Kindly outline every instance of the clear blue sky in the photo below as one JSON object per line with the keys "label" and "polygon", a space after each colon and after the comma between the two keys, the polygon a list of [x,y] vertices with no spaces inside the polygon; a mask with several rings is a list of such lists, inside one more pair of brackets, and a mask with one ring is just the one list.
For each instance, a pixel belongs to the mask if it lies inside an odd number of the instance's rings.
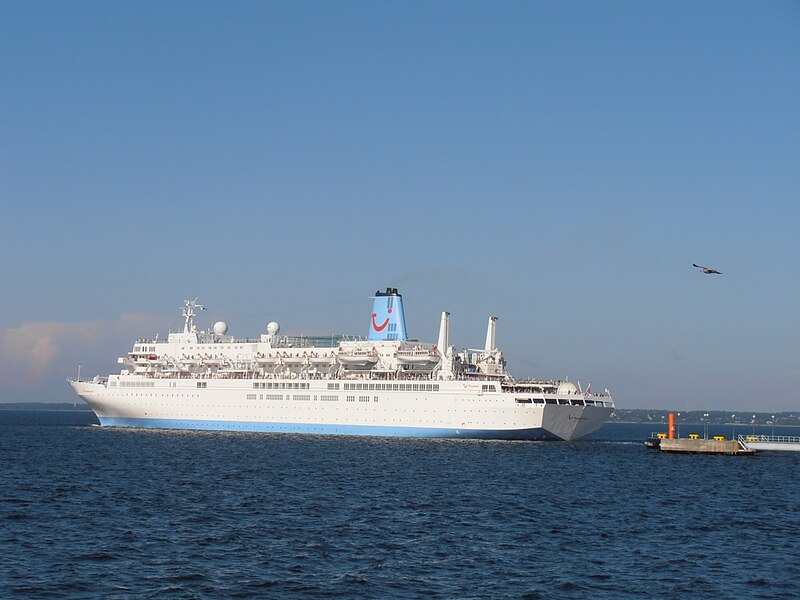
{"label": "clear blue sky", "polygon": [[[687,409],[800,410],[800,7],[798,2],[107,2],[6,2],[0,3],[0,203],[2,207],[0,322],[0,401],[73,399],[64,381],[82,361],[85,374],[111,372],[134,338],[177,327],[182,298],[198,296],[209,308],[206,326],[223,317],[237,336],[257,335],[274,318],[285,332],[367,332],[372,293],[391,284],[404,293],[410,335],[435,341],[440,310],[451,310],[453,343],[482,345],[488,315],[498,314],[498,341],[515,376],[566,377],[613,391],[619,406]],[[691,263],[711,264],[725,275],[704,277]]]}

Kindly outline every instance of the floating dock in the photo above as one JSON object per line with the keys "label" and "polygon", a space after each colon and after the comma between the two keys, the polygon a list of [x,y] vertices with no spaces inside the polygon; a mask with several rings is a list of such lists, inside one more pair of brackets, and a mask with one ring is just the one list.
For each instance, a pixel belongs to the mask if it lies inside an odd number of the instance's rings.
{"label": "floating dock", "polygon": [[[645,442],[645,446],[652,449],[657,449],[663,452],[711,454],[740,455],[754,455],[757,449],[752,447],[749,441],[744,441],[740,435],[738,440],[734,439],[728,440],[723,436],[715,436],[711,439],[701,439],[699,434],[693,433],[687,438],[680,438],[676,436],[674,413],[669,413],[668,433],[654,433]],[[800,438],[798,438],[798,448],[800,451]]]}
{"label": "floating dock", "polygon": [[671,439],[665,438],[660,440],[659,450],[663,452],[688,453],[717,454],[734,455],[751,455],[755,453],[755,449],[739,440],[713,439],[702,439],[698,438],[679,438]]}

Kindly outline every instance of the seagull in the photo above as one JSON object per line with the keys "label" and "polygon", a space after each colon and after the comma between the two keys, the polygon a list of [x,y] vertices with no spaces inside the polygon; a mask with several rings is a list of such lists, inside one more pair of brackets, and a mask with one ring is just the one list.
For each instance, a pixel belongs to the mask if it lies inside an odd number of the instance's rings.
{"label": "seagull", "polygon": [[693,267],[700,269],[705,274],[723,274],[717,270],[707,267],[699,265],[693,263]]}

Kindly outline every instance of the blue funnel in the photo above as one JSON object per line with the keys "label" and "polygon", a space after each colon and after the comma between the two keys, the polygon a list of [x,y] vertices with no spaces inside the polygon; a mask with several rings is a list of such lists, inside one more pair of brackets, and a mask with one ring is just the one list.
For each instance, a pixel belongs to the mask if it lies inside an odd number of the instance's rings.
{"label": "blue funnel", "polygon": [[374,300],[368,339],[372,341],[404,341],[408,339],[405,322],[402,299],[396,288],[387,288],[385,292],[376,292]]}

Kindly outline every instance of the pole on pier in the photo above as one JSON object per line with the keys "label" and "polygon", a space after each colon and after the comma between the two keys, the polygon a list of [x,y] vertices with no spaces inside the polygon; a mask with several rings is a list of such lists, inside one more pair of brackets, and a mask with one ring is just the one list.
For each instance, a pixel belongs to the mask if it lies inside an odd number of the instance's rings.
{"label": "pole on pier", "polygon": [[675,439],[675,418],[674,413],[669,413],[668,420],[668,439]]}

